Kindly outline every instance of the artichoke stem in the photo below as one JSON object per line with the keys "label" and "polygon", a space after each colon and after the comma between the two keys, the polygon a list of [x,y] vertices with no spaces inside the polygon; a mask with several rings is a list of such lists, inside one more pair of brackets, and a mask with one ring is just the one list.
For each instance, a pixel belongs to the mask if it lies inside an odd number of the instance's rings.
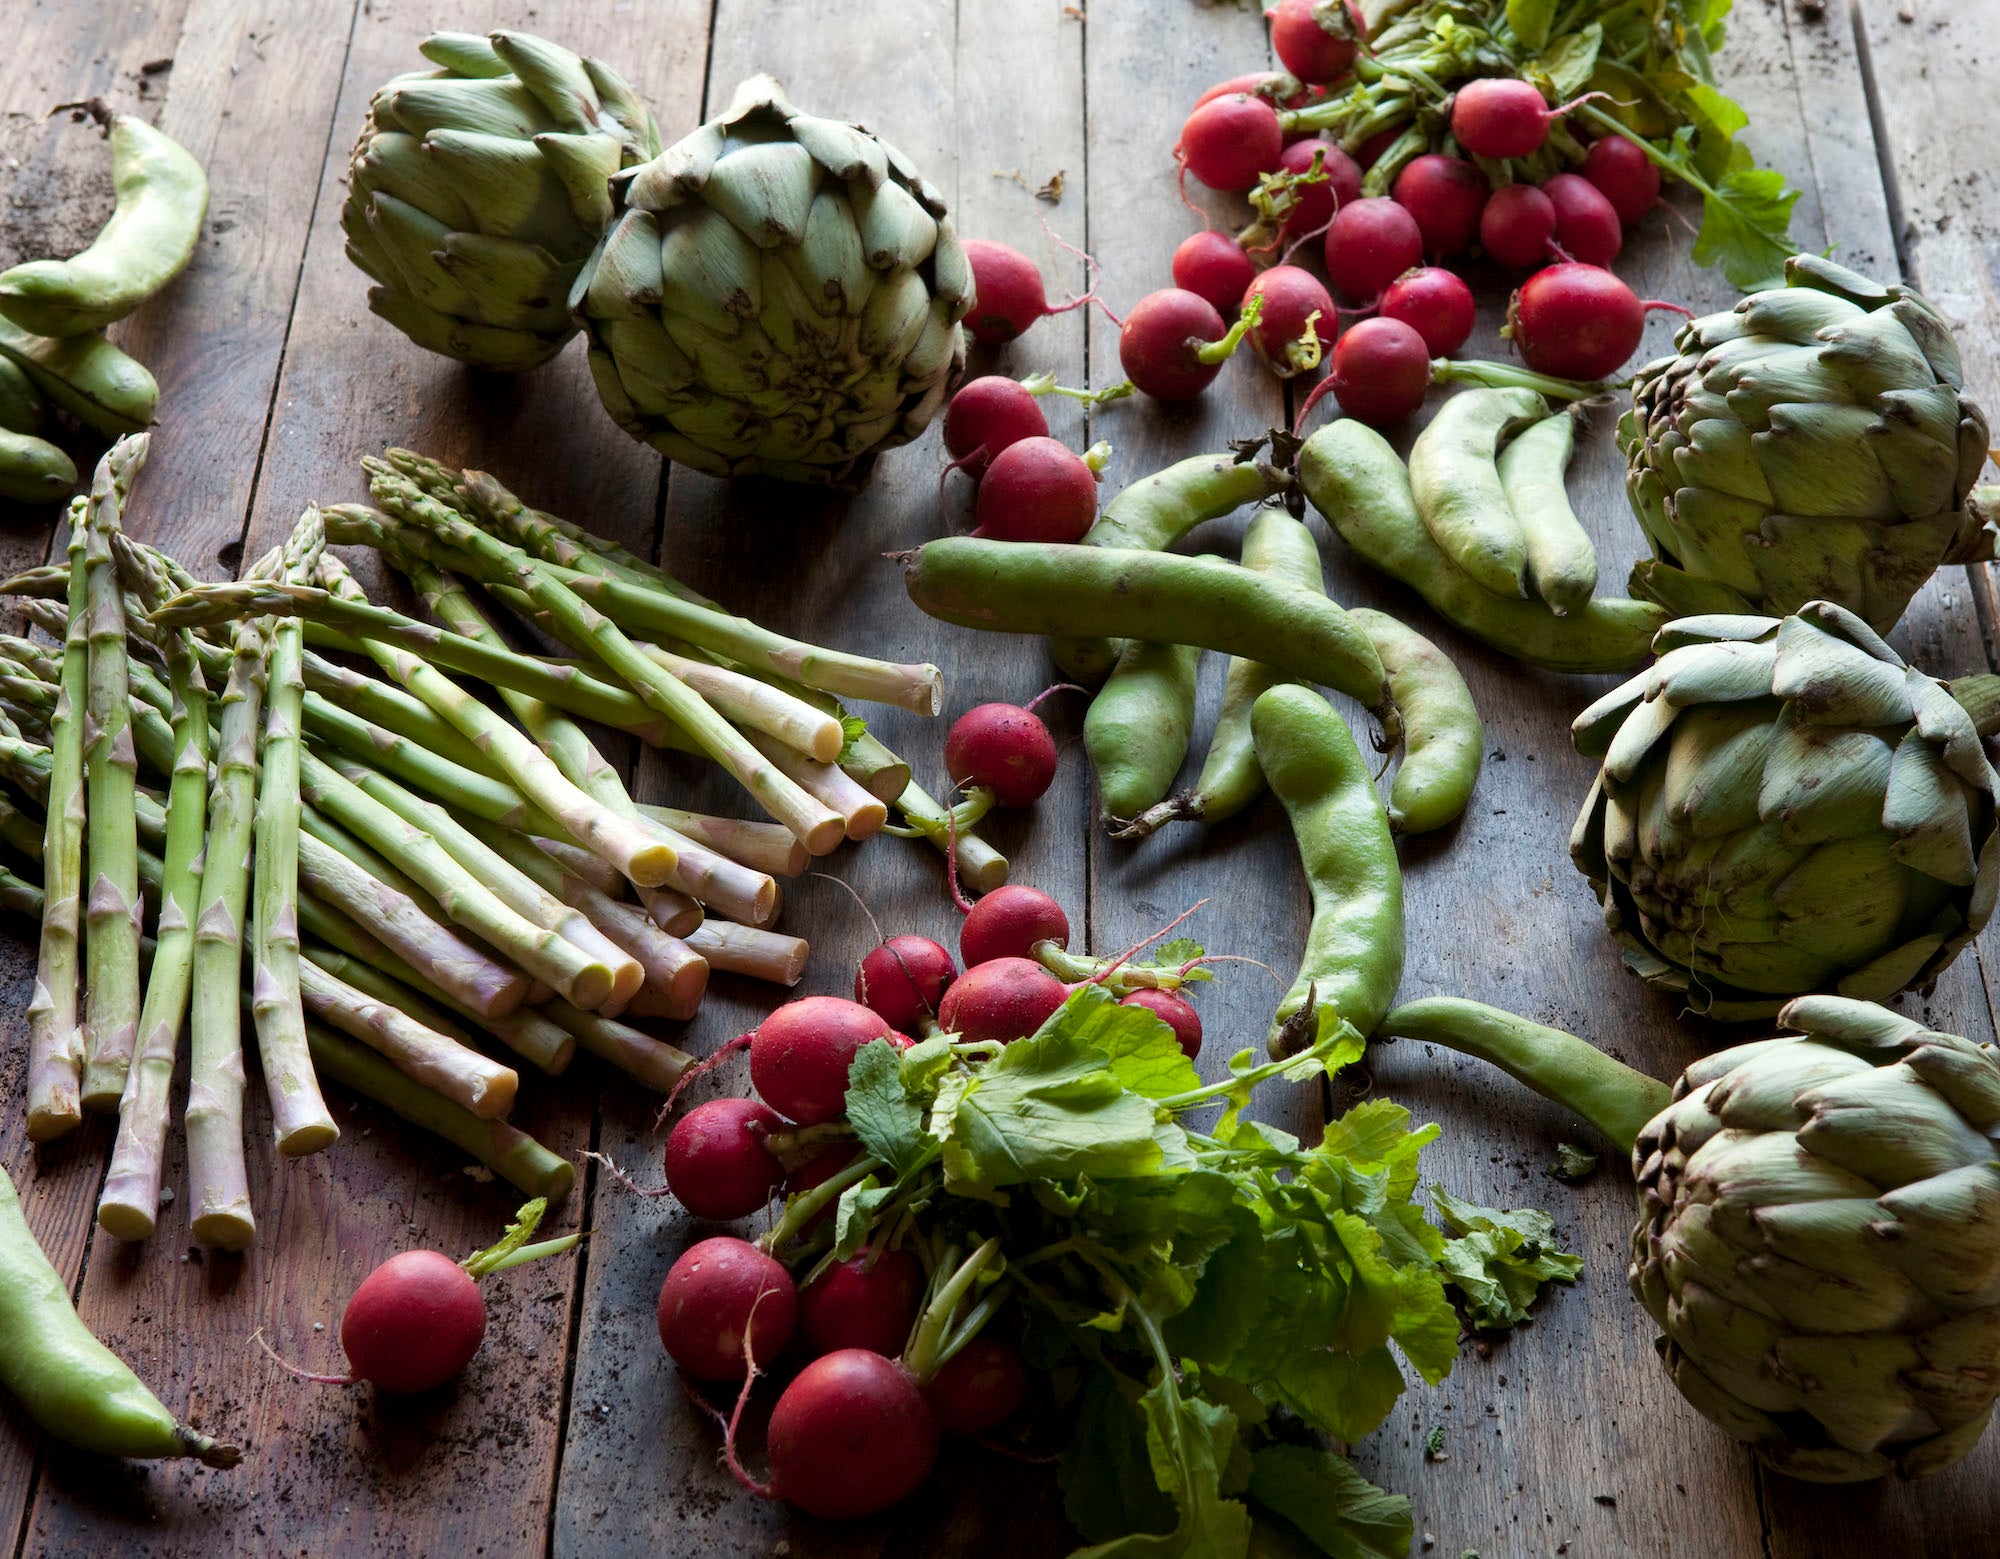
{"label": "artichoke stem", "polygon": [[1377,1031],[1377,1037],[1411,1039],[1437,1044],[1492,1063],[1543,1096],[1576,1112],[1629,1154],[1641,1128],[1672,1101],[1670,1086],[1615,1060],[1578,1037],[1473,1001],[1457,998],[1427,998],[1407,1003],[1390,1012]]}
{"label": "artichoke stem", "polygon": [[2000,733],[2000,675],[1988,674],[1969,675],[1951,680],[1946,686],[1953,698],[1970,716],[1979,734],[1984,738]]}

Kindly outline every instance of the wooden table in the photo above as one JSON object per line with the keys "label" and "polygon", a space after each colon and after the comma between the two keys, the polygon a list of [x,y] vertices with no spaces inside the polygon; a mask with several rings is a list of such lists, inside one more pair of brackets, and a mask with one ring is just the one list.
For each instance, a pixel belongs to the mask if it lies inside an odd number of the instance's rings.
{"label": "wooden table", "polygon": [[[671,140],[763,68],[816,111],[861,119],[908,151],[949,200],[960,231],[1023,245],[1061,287],[1081,287],[1081,266],[1045,243],[1039,224],[1097,253],[1117,302],[1166,282],[1167,255],[1190,221],[1174,198],[1169,147],[1196,92],[1267,58],[1253,8],[1178,1],[956,0],[754,1],[12,0],[0,84],[7,189],[0,262],[79,248],[109,207],[100,147],[50,105],[98,94],[148,111],[207,163],[214,190],[208,228],[189,274],[117,333],[160,377],[164,412],[130,524],[207,576],[228,575],[283,533],[307,499],[359,496],[358,455],[397,442],[493,470],[543,505],[668,559],[692,582],[780,629],[947,669],[951,707],[1032,693],[1051,678],[1038,646],[973,638],[920,617],[880,553],[935,533],[936,438],[889,458],[857,497],[717,482],[664,466],[602,416],[577,349],[533,376],[486,380],[418,351],[369,315],[336,226],[349,146],[373,87],[418,63],[414,44],[430,28],[526,27],[612,61],[654,107]],[[287,1380],[252,1345],[258,1327],[295,1358],[330,1367],[339,1305],[367,1269],[408,1245],[470,1250],[495,1234],[515,1199],[372,1108],[340,1095],[337,1150],[289,1165],[251,1152],[260,1239],[240,1261],[193,1249],[178,1202],[143,1249],[91,1237],[108,1124],[36,1154],[22,1140],[18,1060],[33,948],[6,937],[0,1152],[87,1321],[203,1427],[252,1447],[241,1471],[108,1464],[49,1445],[0,1403],[0,1554],[1062,1554],[1071,1542],[1048,1471],[950,1449],[933,1484],[890,1520],[833,1530],[738,1497],[656,1342],[657,1284],[691,1229],[591,1172],[555,1222],[594,1230],[582,1255],[492,1284],[489,1342],[457,1389],[412,1408]],[[1446,1128],[1427,1173],[1481,1202],[1547,1204],[1589,1270],[1512,1339],[1465,1355],[1441,1389],[1413,1391],[1356,1458],[1369,1476],[1414,1497],[1423,1552],[1601,1556],[1988,1555],[2000,1550],[2000,1438],[1926,1486],[1813,1489],[1771,1477],[1682,1403],[1652,1359],[1651,1328],[1623,1288],[1630,1185],[1616,1163],[1574,1191],[1546,1177],[1554,1143],[1580,1129],[1477,1066],[1404,1044],[1373,1059],[1374,1084]],[[1803,187],[1793,233],[1868,272],[1912,275],[1957,325],[1973,392],[1996,409],[1993,221],[1984,209],[2000,125],[1983,4],[1740,0],[1720,69],[1753,118],[1752,143]],[[1591,768],[1569,749],[1567,721],[1604,683],[1532,673],[1471,646],[1325,542],[1333,593],[1406,612],[1460,657],[1489,725],[1489,764],[1463,826],[1407,846],[1410,954],[1404,994],[1464,993],[1572,1027],[1664,1074],[1713,1041],[1624,974],[1564,843]],[[1095,832],[1076,707],[1054,701],[1064,771],[1038,810],[995,831],[1018,876],[1061,897],[1094,948],[1120,948],[1207,896],[1196,931],[1208,944],[1284,965],[1295,957],[1306,905],[1283,821],[1271,804],[1210,834],[1183,828],[1131,849]],[[1289,401],[1246,357],[1193,409],[1055,410],[1057,435],[1114,441],[1107,487],[1280,420]],[[595,1148],[649,1176],[655,1103],[588,1063],[524,1090],[523,1123],[565,1154]],[[889,839],[832,861],[890,927],[953,938],[936,856]],[[1902,642],[1939,675],[1985,666],[1990,584],[1951,569],[1912,608]],[[793,886],[785,923],[817,944],[805,990],[841,990],[868,938],[838,885],[806,878]],[[1113,328],[1081,311],[1044,322],[995,366],[1102,383],[1116,376]],[[1686,235],[1656,216],[1619,266],[1640,293],[1713,308],[1731,296],[1721,277],[1691,265]],[[1602,430],[1571,479],[1614,585],[1641,546]],[[1993,1038],[1981,944],[1910,1008],[1935,1026]],[[1203,999],[1212,1062],[1261,1029],[1274,992],[1242,968]],[[644,794],[729,810],[738,799],[690,762],[646,752],[633,765]],[[721,978],[685,1041],[700,1052],[749,1026],[773,994]],[[10,513],[0,534],[0,568],[46,556],[49,516]],[[940,728],[892,716],[881,727],[935,779]],[[1496,354],[1502,282],[1485,278],[1477,353]],[[1287,1101],[1288,1125],[1311,1128],[1319,1103],[1307,1090]],[[1446,1459],[1426,1461],[1425,1436],[1443,1425]],[[1029,193],[1060,171],[1059,204]],[[1200,541],[1231,547],[1241,518]]]}

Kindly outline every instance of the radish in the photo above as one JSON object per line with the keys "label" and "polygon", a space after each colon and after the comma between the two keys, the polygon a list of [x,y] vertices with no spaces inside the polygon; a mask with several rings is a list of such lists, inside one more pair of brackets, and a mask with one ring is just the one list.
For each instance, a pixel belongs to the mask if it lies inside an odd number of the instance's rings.
{"label": "radish", "polygon": [[1590,144],[1580,172],[1607,198],[1625,227],[1636,226],[1660,199],[1661,170],[1638,144],[1622,135],[1610,132]]}
{"label": "radish", "polygon": [[1539,187],[1517,182],[1494,192],[1482,213],[1480,223],[1480,242],[1487,255],[1500,265],[1518,269],[1536,266],[1550,257],[1550,245],[1557,227],[1557,212],[1551,197]]}
{"label": "radish", "polygon": [[873,1255],[865,1252],[829,1267],[799,1292],[800,1333],[814,1356],[854,1348],[865,1349],[892,1358],[901,1356],[922,1306],[928,1280],[922,1265],[910,1252],[896,1248]]}
{"label": "radish", "polygon": [[954,459],[953,466],[978,479],[998,453],[1025,439],[1048,436],[1048,424],[1037,397],[1019,381],[1003,375],[986,375],[967,382],[951,398],[943,419],[943,443]]}
{"label": "radish", "polygon": [[1488,194],[1487,180],[1477,167],[1459,158],[1432,153],[1416,157],[1399,172],[1393,186],[1394,201],[1412,214],[1421,233],[1425,252],[1434,260],[1464,253],[1472,244]]}
{"label": "radish", "polygon": [[1006,245],[989,240],[966,239],[961,244],[973,275],[975,300],[965,320],[966,331],[982,346],[1000,346],[1016,338],[1043,317],[1063,313],[1095,300],[1095,290],[1057,305],[1049,304],[1039,268],[1026,255]]}
{"label": "radish", "polygon": [[1247,93],[1284,108],[1297,108],[1325,97],[1324,88],[1303,83],[1286,72],[1263,71],[1230,78],[1205,89],[1193,107],[1198,108],[1221,97]]}
{"label": "radish", "polygon": [[977,900],[960,930],[960,953],[966,969],[1001,958],[1031,958],[1036,945],[1047,940],[1066,950],[1071,929],[1062,908],[1047,894],[1025,885],[1008,884]]}
{"label": "radish", "polygon": [[1143,988],[1130,992],[1120,1000],[1121,1005],[1143,1008],[1153,1013],[1169,1025],[1185,1056],[1191,1060],[1198,1058],[1203,1038],[1202,1027],[1198,1013],[1189,1001],[1178,992],[1154,988]]}
{"label": "radish", "polygon": [[1551,110],[1539,89],[1525,80],[1510,78],[1479,78],[1459,87],[1451,102],[1451,134],[1472,155],[1499,159],[1527,157],[1542,147],[1554,122],[1569,111],[1601,93],[1588,93]]}
{"label": "radish", "polygon": [[1322,230],[1340,208],[1361,198],[1363,175],[1358,165],[1335,142],[1317,138],[1302,140],[1286,148],[1280,159],[1280,171],[1296,175],[1311,174],[1316,161],[1323,180],[1293,183],[1294,202],[1282,222],[1281,237],[1290,241]]}
{"label": "radish", "polygon": [[864,1349],[844,1349],[813,1360],[787,1386],[773,1410],[766,1439],[772,1478],[767,1486],[742,1480],[761,1496],[782,1498],[814,1517],[840,1521],[874,1514],[904,1499],[928,1477],[937,1456],[938,1432],[929,1407],[911,1374],[898,1362]]}
{"label": "radish", "polygon": [[365,1382],[390,1395],[411,1395],[431,1391],[459,1375],[480,1347],[488,1318],[476,1281],[489,1275],[575,1248],[583,1236],[574,1234],[533,1245],[527,1243],[547,1209],[547,1199],[537,1198],[523,1207],[500,1241],[458,1263],[434,1249],[403,1252],[384,1261],[358,1286],[342,1314],[339,1336],[350,1367],[347,1375],[311,1372],[283,1360],[258,1333],[255,1338],[278,1365],[297,1378],[320,1384],[350,1386]]}
{"label": "radish", "polygon": [[836,997],[814,995],[791,1002],[771,1013],[752,1035],[749,1048],[751,1080],[761,1098],[788,1119],[803,1125],[820,1124],[843,1116],[850,1064],[857,1050],[872,1040],[890,1037],[890,1027],[878,1014],[859,1004]]}
{"label": "radish", "polygon": [[1634,354],[1642,338],[1645,314],[1658,308],[1687,314],[1678,304],[1641,300],[1616,276],[1600,267],[1568,262],[1548,267],[1528,278],[1510,299],[1507,331],[1528,367],[1538,372],[1584,382],[1609,378]]}
{"label": "radish", "polygon": [[1213,229],[1193,233],[1175,249],[1171,270],[1176,287],[1206,300],[1218,313],[1235,311],[1256,274],[1255,266],[1238,240]]}
{"label": "radish", "polygon": [[1250,325],[1243,315],[1234,327],[1226,327],[1219,311],[1203,297],[1178,287],[1151,292],[1130,309],[1119,332],[1119,356],[1124,373],[1141,392],[1166,402],[1195,399],[1209,386]]}
{"label": "radish", "polygon": [[1175,152],[1185,171],[1213,190],[1244,191],[1255,185],[1260,175],[1277,167],[1285,144],[1276,108],[1262,98],[1240,92],[1210,99],[1195,108],[1184,123]]}
{"label": "radish", "polygon": [[935,1018],[938,1003],[958,973],[949,953],[937,942],[919,936],[900,935],[885,940],[862,958],[855,979],[855,998],[896,1031],[916,1031]]}
{"label": "radish", "polygon": [[947,736],[943,752],[946,770],[955,785],[982,787],[992,791],[995,803],[1005,807],[1030,806],[1048,790],[1057,769],[1058,756],[1054,737],[1033,709],[1045,692],[1025,707],[995,702],[977,706],[958,717]]}
{"label": "radish", "polygon": [[1408,324],[1418,332],[1430,357],[1446,357],[1460,348],[1470,336],[1475,324],[1475,304],[1471,289],[1461,277],[1451,271],[1435,267],[1423,267],[1404,273],[1382,295],[1379,306],[1380,317]]}
{"label": "radish", "polygon": [[1414,327],[1397,319],[1379,318],[1360,321],[1341,336],[1334,350],[1330,372],[1299,409],[1294,430],[1302,430],[1313,407],[1322,395],[1331,392],[1345,414],[1376,428],[1392,426],[1414,413],[1421,404],[1430,379],[1430,356],[1424,339]]}
{"label": "radish", "polygon": [[1372,168],[1385,152],[1401,138],[1407,129],[1407,125],[1397,124],[1379,131],[1363,140],[1355,149],[1353,155],[1357,165],[1365,171]]}
{"label": "radish", "polygon": [[1337,329],[1336,312],[1332,299],[1318,279],[1298,266],[1278,265],[1257,276],[1247,296],[1263,300],[1249,338],[1258,355],[1281,378],[1289,378],[1318,368],[1325,349],[1331,346]]}
{"label": "radish", "polygon": [[1069,988],[1042,966],[1028,958],[1009,956],[988,960],[969,968],[946,994],[939,1011],[940,1027],[968,1042],[1006,1044],[1033,1034],[1068,998]]}
{"label": "radish", "polygon": [[[818,1187],[855,1163],[859,1152],[852,1144],[841,1144],[818,1154],[787,1174],[783,1187],[788,1201]],[[801,1232],[802,1236],[821,1227],[834,1216],[838,1205],[836,1201],[824,1205]],[[896,1042],[898,1035],[891,1034],[891,1043]]]}
{"label": "radish", "polygon": [[1007,541],[1071,543],[1079,541],[1095,521],[1097,510],[1097,474],[1086,460],[1052,437],[1030,436],[1008,445],[994,456],[980,480],[975,507],[976,536]]}
{"label": "radish", "polygon": [[767,1134],[784,1126],[777,1113],[760,1100],[734,1097],[712,1100],[693,1108],[675,1124],[667,1139],[664,1153],[667,1187],[679,1202],[697,1217],[720,1221],[745,1217],[765,1205],[784,1178],[784,1167],[765,1145]]}
{"label": "radish", "polygon": [[1325,265],[1330,282],[1345,296],[1358,302],[1373,302],[1398,275],[1422,263],[1424,237],[1413,215],[1394,200],[1373,196],[1353,202],[1337,212],[1325,238]]}
{"label": "radish", "polygon": [[923,1390],[939,1429],[946,1434],[969,1437],[985,1436],[1015,1416],[1027,1400],[1028,1374],[1017,1350],[1005,1342],[982,1334],[971,1339],[937,1370]]}
{"label": "radish", "polygon": [[1357,52],[1355,27],[1339,0],[1281,0],[1268,15],[1273,50],[1287,70],[1304,83],[1331,83],[1349,72]]}
{"label": "radish", "polygon": [[760,1369],[769,1365],[788,1345],[796,1327],[798,1300],[793,1280],[783,1265],[750,1242],[725,1235],[704,1240],[688,1248],[674,1263],[663,1284],[658,1305],[658,1326],[663,1345],[684,1373],[702,1380],[743,1381],[751,1359]]}
{"label": "radish", "polygon": [[1554,245],[1568,258],[1586,264],[1608,267],[1617,257],[1622,247],[1622,225],[1614,206],[1594,184],[1580,174],[1562,173],[1549,178],[1541,188],[1552,204],[1555,216]]}

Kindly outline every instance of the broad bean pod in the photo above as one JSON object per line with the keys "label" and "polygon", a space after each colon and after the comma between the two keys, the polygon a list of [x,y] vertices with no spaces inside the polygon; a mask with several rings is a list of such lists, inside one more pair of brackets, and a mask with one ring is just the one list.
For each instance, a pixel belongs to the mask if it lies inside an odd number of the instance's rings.
{"label": "broad bean pod", "polygon": [[1429,832],[1447,824],[1463,813],[1475,786],[1483,757],[1483,725],[1467,685],[1450,658],[1433,643],[1389,614],[1357,607],[1348,613],[1368,631],[1387,670],[1396,704],[1405,721],[1405,746],[1390,792],[1387,814],[1391,829],[1398,834]]}
{"label": "broad bean pod", "polygon": [[47,401],[77,421],[111,437],[141,432],[151,425],[157,411],[158,387],[150,372],[98,334],[49,339],[28,333],[0,318],[0,353],[20,368]]}
{"label": "broad bean pod", "polygon": [[1595,548],[1569,504],[1564,476],[1574,449],[1575,413],[1567,409],[1534,424],[1514,437],[1500,453],[1497,469],[1510,506],[1521,527],[1526,546],[1528,580],[1533,591],[1560,617],[1582,608],[1591,600],[1598,576]]}
{"label": "broad bean pod", "polygon": [[1096,780],[1101,813],[1107,824],[1121,824],[1165,799],[1184,761],[1192,734],[1201,648],[1194,645],[1128,640],[1115,668],[1091,702],[1084,723],[1084,745]]}
{"label": "broad bean pod", "polygon": [[76,485],[78,474],[68,454],[56,446],[30,434],[0,429],[0,496],[20,503],[39,504],[56,502],[69,495]]}
{"label": "broad bean pod", "polygon": [[1407,467],[1418,514],[1441,550],[1480,587],[1500,597],[1526,598],[1527,547],[1522,525],[1511,507],[1498,470],[1496,456],[1502,434],[1513,424],[1547,416],[1546,404],[1539,395],[1521,389],[1471,389],[1450,397],[1414,441]]}

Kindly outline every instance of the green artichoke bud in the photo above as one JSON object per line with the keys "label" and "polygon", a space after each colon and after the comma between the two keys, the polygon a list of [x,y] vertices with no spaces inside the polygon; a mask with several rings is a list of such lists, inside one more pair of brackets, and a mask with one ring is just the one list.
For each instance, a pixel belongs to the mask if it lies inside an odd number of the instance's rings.
{"label": "green artichoke bud", "polygon": [[1656,556],[1634,567],[1630,591],[1679,615],[1794,611],[1813,598],[1836,601],[1885,634],[1940,564],[1990,559],[1993,533],[1964,503],[1988,453],[1986,416],[1963,394],[1958,350],[1949,327],[1924,298],[1899,284],[1878,284],[1821,258],[1799,254],[1786,262],[1786,287],[1748,296],[1732,311],[1693,320],[1676,337],[1677,354],[1643,367],[1633,382],[1633,406],[1618,423],[1619,444],[1628,461],[1627,495]]}
{"label": "green artichoke bud", "polygon": [[1661,659],[1584,711],[1572,726],[1577,749],[1604,762],[1571,836],[1571,858],[1591,882],[1630,969],[1700,1013],[1726,1021],[1771,1016],[1788,996],[1825,991],[1878,1000],[1933,979],[1987,923],[2000,882],[1995,780],[1970,703],[1988,720],[1985,679],[1967,679],[1964,705],[1947,686],[1910,667],[1852,612],[1827,602],[1809,602],[1792,618],[1700,617],[1670,623],[1654,640]]}
{"label": "green artichoke bud", "polygon": [[1633,1292],[1659,1327],[1662,1362],[1687,1401],[1786,1475],[1818,1483],[1929,1476],[1953,1464],[1979,1441],[2000,1390],[2000,1063],[1991,1047],[1935,1031],[1873,1003],[1817,994],[1787,1003],[1778,1020],[1799,1033],[1741,1045],[1696,1062],[1667,1090],[1574,1037],[1465,1000],[1423,999],[1388,1014],[1383,1031],[1477,1054],[1591,1119],[1630,1151],[1640,1199],[1628,1273]]}
{"label": "green artichoke bud", "polygon": [[621,213],[582,268],[568,301],[589,339],[591,367],[604,405],[621,426],[671,459],[715,475],[767,474],[790,480],[847,483],[863,478],[875,452],[917,437],[940,406],[965,353],[960,322],[972,301],[972,274],[939,197],[901,153],[859,127],[802,114],[767,76],[743,82],[726,114],[612,183]]}
{"label": "green artichoke bud", "polygon": [[351,158],[349,193],[340,216],[349,258],[379,284],[369,291],[370,308],[422,346],[482,368],[506,371],[532,368],[554,356],[574,332],[566,300],[582,262],[612,217],[610,175],[658,154],[660,140],[652,117],[624,81],[604,65],[527,34],[501,31],[487,38],[434,33],[419,48],[440,69],[398,77],[377,91]]}

